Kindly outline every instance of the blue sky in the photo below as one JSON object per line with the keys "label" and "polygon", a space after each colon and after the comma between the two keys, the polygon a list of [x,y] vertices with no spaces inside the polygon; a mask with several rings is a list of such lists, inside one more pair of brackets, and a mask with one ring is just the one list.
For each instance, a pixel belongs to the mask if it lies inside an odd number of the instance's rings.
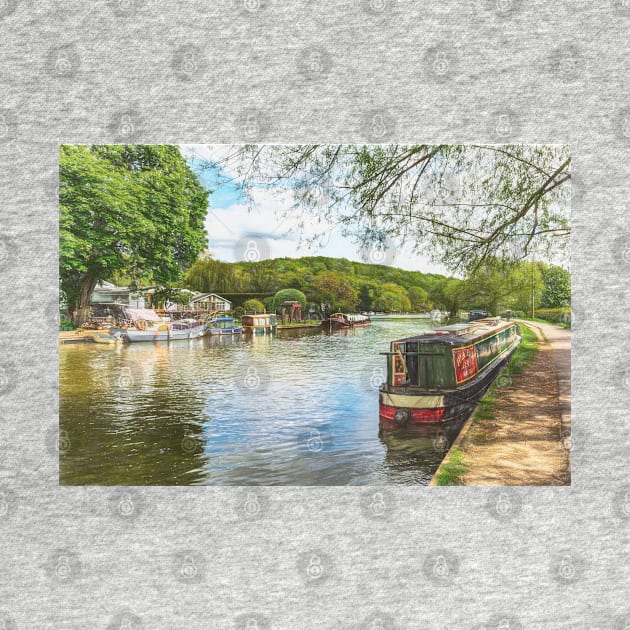
{"label": "blue sky", "polygon": [[[425,272],[446,273],[445,268],[430,262],[429,258],[412,253],[409,247],[392,246],[388,252],[362,250],[349,238],[344,236],[332,225],[309,217],[305,219],[293,210],[293,194],[289,189],[264,187],[253,189],[252,194],[253,205],[242,199],[235,185],[220,182],[216,173],[205,171],[199,174],[203,185],[212,190],[206,224],[209,236],[209,249],[215,258],[228,262],[240,261],[254,249],[258,254],[257,259],[285,257],[326,256],[364,262],[382,262],[401,268]],[[181,145],[182,151],[195,171],[200,172],[195,166],[199,158],[216,159],[224,147],[209,145]],[[324,235],[318,244],[310,247],[305,241],[315,235]],[[297,224],[304,220],[302,228]]]}

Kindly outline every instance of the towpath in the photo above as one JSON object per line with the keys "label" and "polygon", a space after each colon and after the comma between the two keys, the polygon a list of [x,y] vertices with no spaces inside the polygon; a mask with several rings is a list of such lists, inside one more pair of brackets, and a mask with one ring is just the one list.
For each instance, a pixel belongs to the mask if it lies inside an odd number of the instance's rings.
{"label": "towpath", "polygon": [[467,423],[458,445],[466,472],[461,478],[463,485],[570,485],[570,445],[571,331],[549,324],[521,321],[536,333],[540,342],[539,350],[534,359],[520,375],[513,375],[506,386],[500,388],[492,419],[477,420],[474,424]]}

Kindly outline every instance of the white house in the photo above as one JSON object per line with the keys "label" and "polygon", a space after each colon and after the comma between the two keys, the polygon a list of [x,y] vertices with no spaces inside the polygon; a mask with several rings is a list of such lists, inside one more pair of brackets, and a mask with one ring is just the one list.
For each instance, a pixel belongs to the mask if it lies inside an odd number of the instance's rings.
{"label": "white house", "polygon": [[215,310],[225,312],[232,309],[232,303],[228,300],[214,293],[196,293],[188,305],[193,309],[206,310]]}

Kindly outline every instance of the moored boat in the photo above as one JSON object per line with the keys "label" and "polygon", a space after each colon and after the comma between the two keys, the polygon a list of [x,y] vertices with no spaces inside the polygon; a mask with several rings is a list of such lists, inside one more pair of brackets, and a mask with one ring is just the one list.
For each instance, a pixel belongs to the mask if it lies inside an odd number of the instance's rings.
{"label": "moored boat", "polygon": [[446,326],[415,336],[393,341],[388,352],[384,353],[387,357],[387,381],[380,386],[379,403],[379,415],[381,426],[385,428],[397,428],[417,423],[444,422],[457,420],[470,413],[479,399],[498,375],[520,342],[519,330],[516,324],[488,318],[477,320],[471,323]]}
{"label": "moored boat", "polygon": [[156,341],[168,341],[182,339],[194,339],[202,336],[207,332],[208,326],[207,324],[198,320],[190,319],[184,319],[169,323],[161,323],[148,328],[144,323],[138,324],[134,327],[111,329],[110,333],[113,335],[120,335],[124,341],[131,342]]}
{"label": "moored boat", "polygon": [[241,316],[241,320],[243,333],[248,334],[269,334],[275,332],[277,325],[275,314],[249,314]]}
{"label": "moored boat", "polygon": [[212,335],[229,335],[240,334],[244,331],[242,326],[234,325],[234,318],[228,317],[220,317],[212,320],[209,332]]}
{"label": "moored boat", "polygon": [[361,314],[346,314],[339,312],[331,315],[322,321],[321,326],[323,329],[328,331],[353,328],[367,326],[371,324],[371,321],[369,316]]}

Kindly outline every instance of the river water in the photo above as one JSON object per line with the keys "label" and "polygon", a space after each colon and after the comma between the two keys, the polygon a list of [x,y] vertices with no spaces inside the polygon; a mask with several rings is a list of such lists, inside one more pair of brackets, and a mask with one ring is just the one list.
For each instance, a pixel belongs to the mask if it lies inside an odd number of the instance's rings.
{"label": "river water", "polygon": [[376,320],[370,327],[332,334],[302,331],[250,338],[209,336],[189,341],[106,345],[92,344],[65,345],[60,350],[60,484],[148,485],[340,485],[427,484],[459,428],[428,427],[420,431],[378,433],[378,386],[384,377],[385,357],[378,354],[388,350],[390,340],[414,334],[429,327],[430,321],[419,319]]}

